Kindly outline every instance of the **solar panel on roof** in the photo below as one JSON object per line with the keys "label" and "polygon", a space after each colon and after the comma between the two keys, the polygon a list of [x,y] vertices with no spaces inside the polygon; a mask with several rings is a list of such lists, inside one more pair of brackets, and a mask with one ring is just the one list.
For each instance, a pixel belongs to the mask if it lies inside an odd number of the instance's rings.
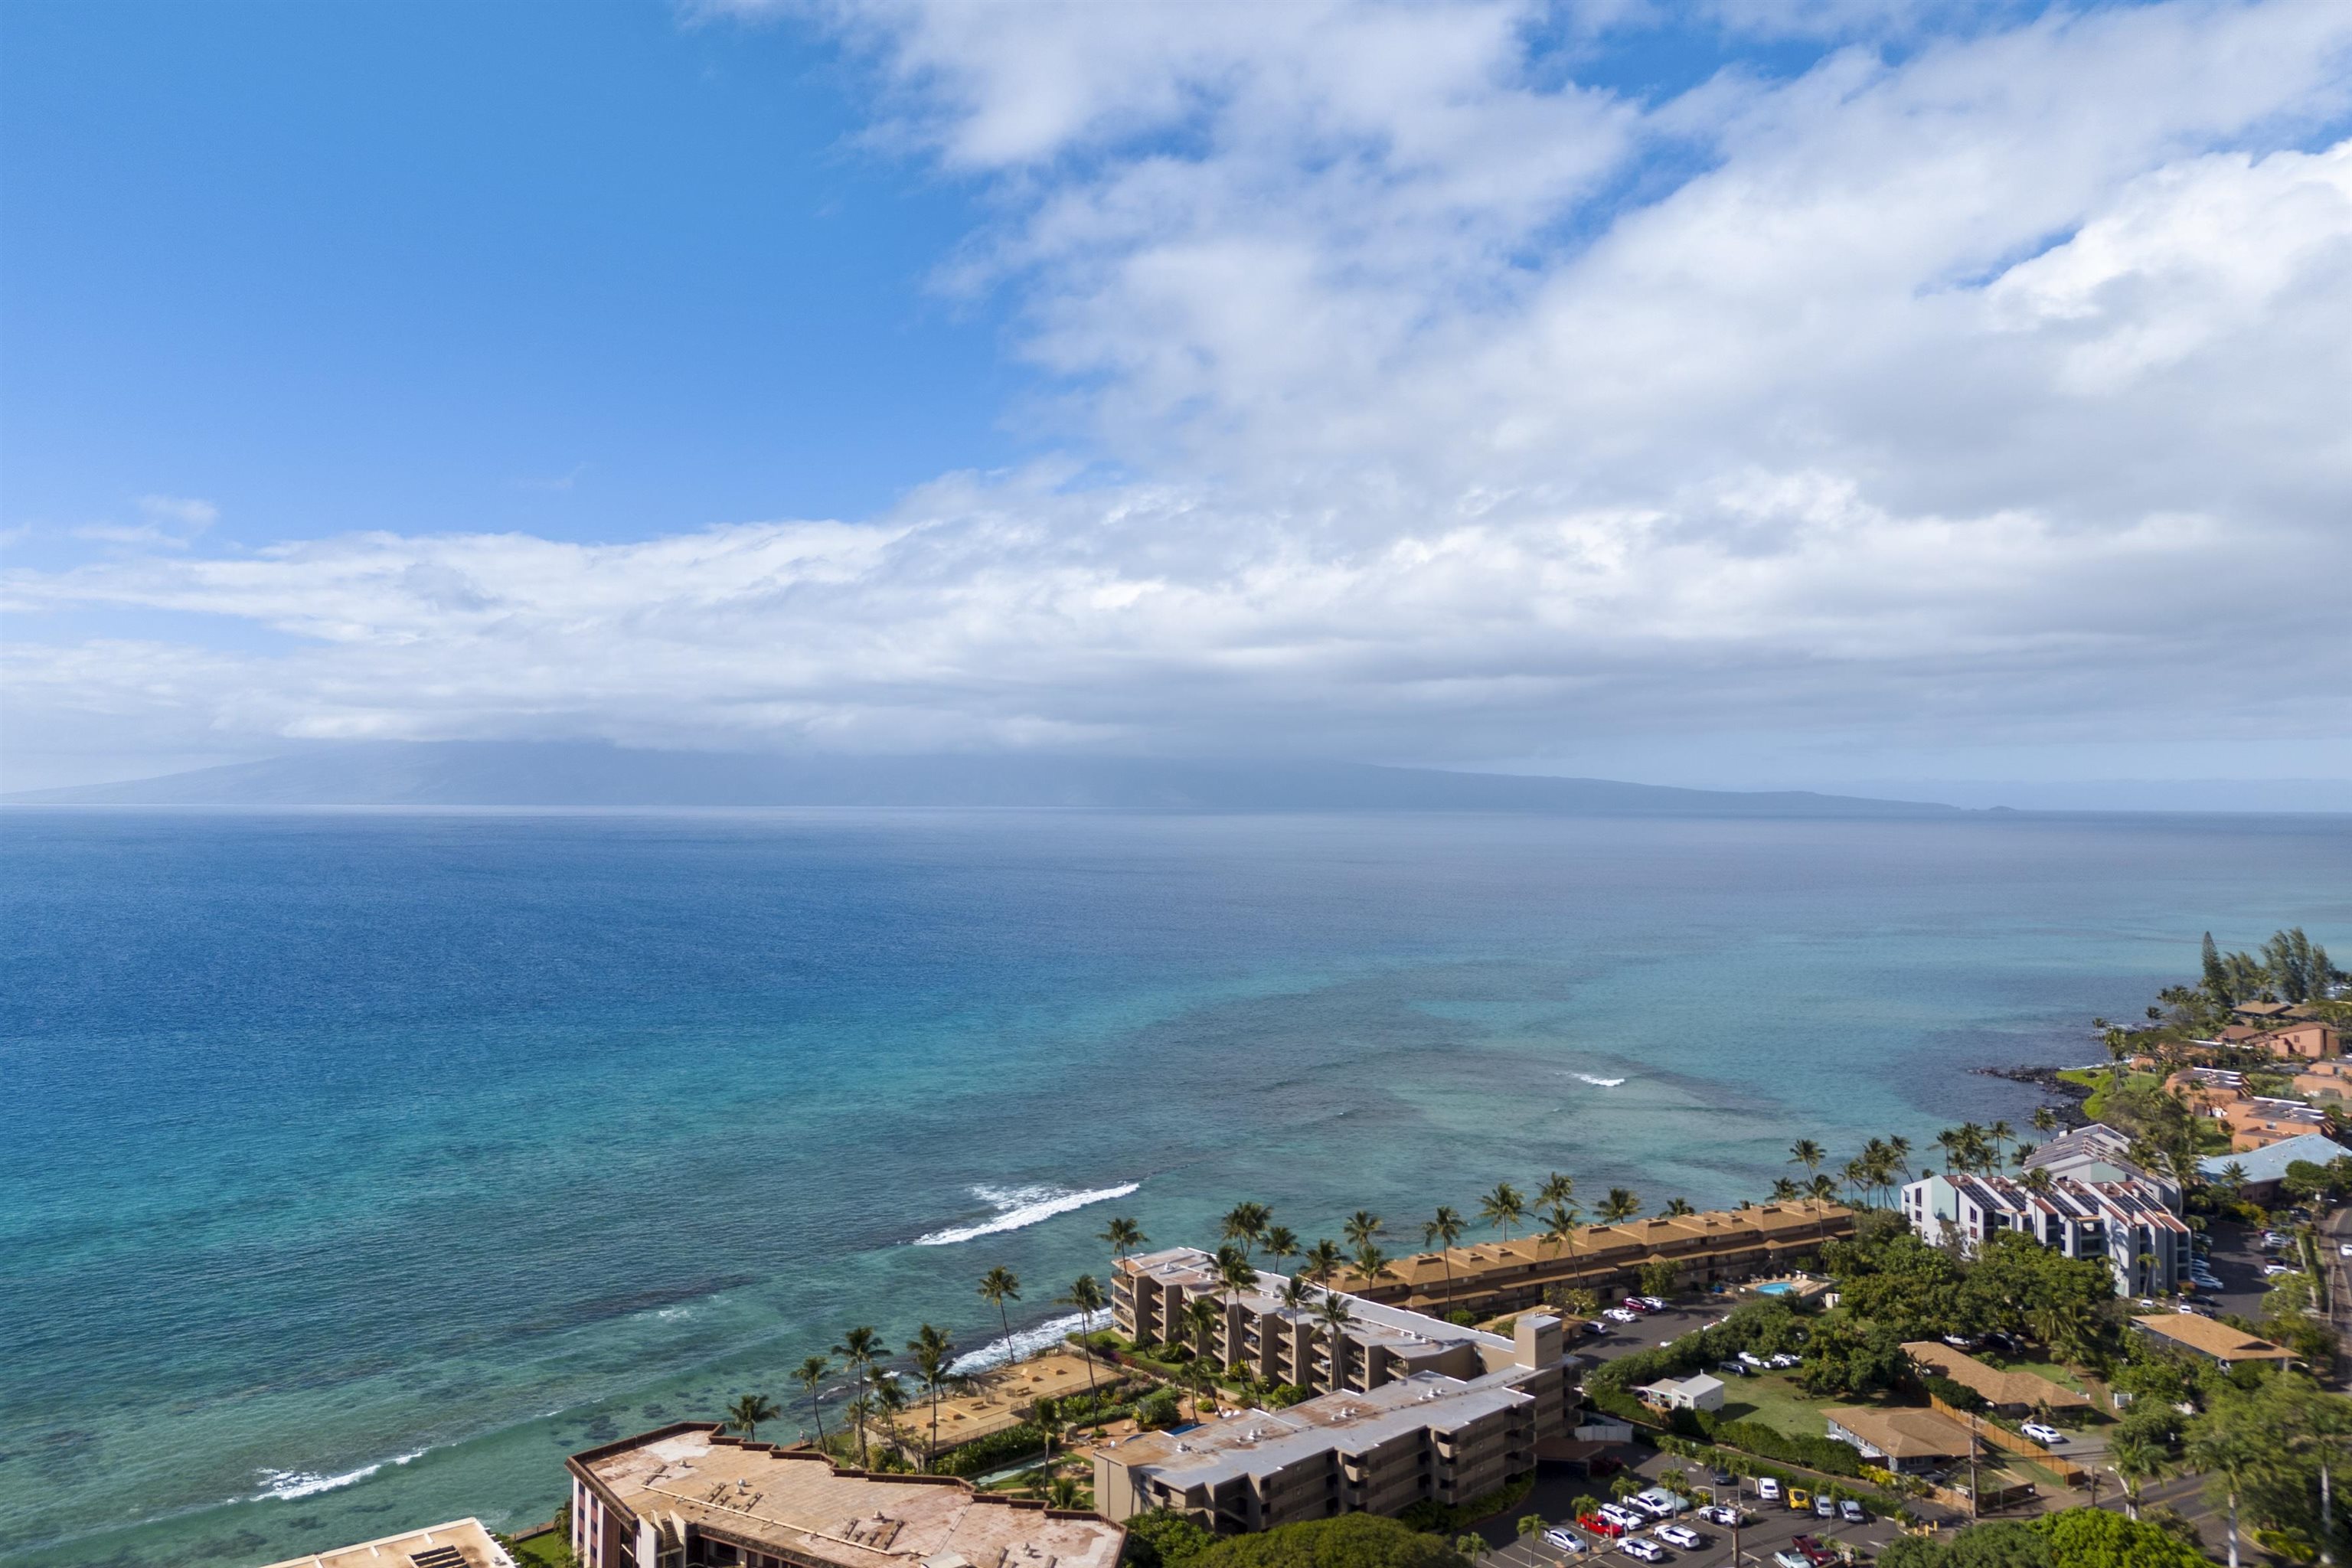
{"label": "solar panel on roof", "polygon": [[442,1545],[410,1554],[410,1560],[415,1568],[466,1568],[466,1559],[461,1550],[452,1545]]}

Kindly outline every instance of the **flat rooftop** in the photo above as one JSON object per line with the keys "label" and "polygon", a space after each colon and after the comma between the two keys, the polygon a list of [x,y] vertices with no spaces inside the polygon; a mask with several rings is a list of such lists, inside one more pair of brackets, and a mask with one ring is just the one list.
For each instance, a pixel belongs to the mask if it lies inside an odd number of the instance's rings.
{"label": "flat rooftop", "polygon": [[511,1561],[476,1518],[467,1518],[364,1542],[289,1559],[268,1568],[515,1568]]}
{"label": "flat rooftop", "polygon": [[823,1456],[721,1438],[710,1426],[672,1427],[575,1457],[571,1463],[600,1483],[635,1516],[672,1528],[688,1524],[856,1568],[1116,1568],[1126,1532],[1098,1518],[984,1496],[954,1479],[887,1479],[839,1470]]}
{"label": "flat rooftop", "polygon": [[[1413,1255],[1391,1260],[1381,1281],[1401,1280],[1416,1294],[1444,1296],[1450,1279],[1455,1287],[1477,1284],[1481,1277],[1499,1270],[1569,1268],[1601,1258],[1618,1259],[1632,1250],[1669,1251],[1707,1242],[1726,1248],[1803,1238],[1852,1215],[1844,1205],[1809,1200],[1756,1205],[1747,1208],[1580,1226],[1566,1248],[1538,1236]],[[1352,1269],[1344,1269],[1334,1279],[1342,1289],[1361,1289],[1366,1284]]]}
{"label": "flat rooftop", "polygon": [[1244,1475],[1266,1474],[1326,1451],[1355,1452],[1378,1446],[1405,1433],[1424,1428],[1449,1431],[1499,1410],[1532,1404],[1532,1398],[1496,1375],[1469,1382],[1423,1372],[1369,1391],[1322,1394],[1279,1412],[1256,1409],[1234,1413],[1181,1433],[1151,1432],[1097,1450],[1119,1465],[1146,1468],[1184,1489]]}
{"label": "flat rooftop", "polygon": [[[1516,1349],[1512,1338],[1454,1323],[1404,1308],[1347,1296],[1352,1320],[1344,1333],[1353,1344],[1386,1346],[1409,1355],[1417,1349],[1468,1344],[1507,1361]],[[1212,1255],[1195,1247],[1178,1247],[1127,1259],[1127,1268],[1162,1285],[1180,1285],[1189,1293],[1206,1290],[1223,1300],[1234,1297],[1221,1285]],[[1309,1323],[1318,1334],[1325,1331],[1314,1309],[1285,1309],[1280,1296],[1290,1277],[1258,1270],[1256,1289],[1239,1292],[1238,1299],[1253,1314]]]}

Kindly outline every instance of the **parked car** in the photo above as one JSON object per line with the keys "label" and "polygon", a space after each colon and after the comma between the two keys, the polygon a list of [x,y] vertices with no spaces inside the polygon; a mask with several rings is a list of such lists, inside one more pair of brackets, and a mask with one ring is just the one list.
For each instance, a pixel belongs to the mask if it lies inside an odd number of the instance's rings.
{"label": "parked car", "polygon": [[1826,1495],[1816,1495],[1813,1504],[1813,1512],[1816,1518],[1834,1520],[1837,1516],[1836,1500]]}
{"label": "parked car", "polygon": [[1780,1483],[1775,1478],[1762,1477],[1758,1479],[1757,1484],[1759,1500],[1768,1502],[1776,1502],[1781,1500],[1781,1490]]}
{"label": "parked car", "polygon": [[1689,1506],[1685,1500],[1676,1494],[1663,1488],[1654,1488],[1640,1492],[1629,1500],[1633,1505],[1658,1519],[1670,1519]]}
{"label": "parked car", "polygon": [[1800,1357],[1792,1353],[1780,1352],[1768,1358],[1768,1363],[1771,1368],[1783,1370],[1799,1366],[1801,1363]]}
{"label": "parked car", "polygon": [[1587,1464],[1588,1475],[1593,1479],[1600,1479],[1614,1473],[1623,1468],[1623,1461],[1614,1457],[1605,1454],[1593,1457]]}
{"label": "parked car", "polygon": [[1744,1365],[1756,1370],[1765,1370],[1769,1364],[1764,1358],[1750,1352],[1740,1351],[1735,1358]]}
{"label": "parked car", "polygon": [[1787,1549],[1775,1553],[1772,1559],[1775,1568],[1811,1568],[1811,1560],[1794,1549]]}
{"label": "parked car", "polygon": [[1860,1526],[1869,1522],[1869,1517],[1864,1507],[1858,1500],[1848,1499],[1840,1500],[1839,1510],[1842,1521],[1849,1525]]}
{"label": "parked car", "polygon": [[1654,1533],[1656,1537],[1677,1548],[1687,1551],[1696,1550],[1705,1544],[1704,1538],[1696,1531],[1682,1524],[1668,1524],[1659,1527]]}
{"label": "parked car", "polygon": [[1646,1300],[1641,1297],[1627,1297],[1619,1304],[1624,1309],[1638,1313],[1643,1313],[1652,1310]]}
{"label": "parked car", "polygon": [[1791,1544],[1798,1551],[1816,1568],[1833,1561],[1835,1556],[1815,1538],[1810,1535],[1801,1534],[1793,1538]]}
{"label": "parked car", "polygon": [[1573,1531],[1564,1526],[1554,1526],[1543,1531],[1542,1540],[1549,1546],[1560,1552],[1572,1554],[1582,1552],[1586,1544]]}
{"label": "parked car", "polygon": [[1978,1342],[1970,1336],[1954,1333],[1948,1333],[1941,1336],[1943,1343],[1966,1352],[1977,1348]]}
{"label": "parked car", "polygon": [[1792,1486],[1789,1489],[1787,1505],[1791,1511],[1811,1512],[1813,1496],[1809,1489]]}
{"label": "parked car", "polygon": [[1613,1307],[1603,1310],[1602,1316],[1611,1321],[1624,1323],[1631,1323],[1638,1321],[1638,1313],[1621,1307]]}
{"label": "parked car", "polygon": [[1614,1521],[1596,1512],[1578,1516],[1578,1524],[1588,1531],[1604,1539],[1614,1540],[1625,1533],[1625,1527]]}
{"label": "parked car", "polygon": [[1664,1299],[1652,1295],[1646,1295],[1637,1298],[1649,1309],[1654,1310],[1664,1310],[1669,1303]]}
{"label": "parked car", "polygon": [[1700,1510],[1698,1516],[1702,1520],[1727,1529],[1738,1529],[1742,1526],[1745,1517],[1739,1508],[1730,1504],[1717,1504]]}
{"label": "parked car", "polygon": [[1721,1468],[1714,1468],[1709,1474],[1712,1486],[1718,1488],[1736,1488],[1738,1479],[1731,1470]]}
{"label": "parked car", "polygon": [[2294,1274],[2301,1271],[2291,1267],[2277,1263],[2265,1264],[2263,1271],[2264,1278],[2273,1278]]}
{"label": "parked car", "polygon": [[1630,1531],[1645,1529],[1651,1521],[1644,1514],[1623,1504],[1612,1502],[1602,1506],[1601,1514],[1618,1523],[1623,1530]]}
{"label": "parked car", "polygon": [[2021,1430],[2025,1436],[2046,1447],[2063,1446],[2067,1440],[2064,1435],[2053,1427],[2040,1422],[2026,1422],[2021,1424]]}
{"label": "parked car", "polygon": [[2339,1256],[2347,1257],[2352,1257],[2352,1240],[2339,1244]]}
{"label": "parked car", "polygon": [[1629,1556],[1646,1563],[1655,1563],[1668,1561],[1669,1553],[1651,1540],[1636,1538],[1628,1538],[1620,1542],[1621,1549]]}

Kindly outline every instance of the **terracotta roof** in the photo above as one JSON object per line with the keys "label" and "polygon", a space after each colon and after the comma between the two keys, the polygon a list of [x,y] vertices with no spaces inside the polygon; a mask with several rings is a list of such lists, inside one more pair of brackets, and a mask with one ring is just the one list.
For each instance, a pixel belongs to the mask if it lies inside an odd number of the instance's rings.
{"label": "terracotta roof", "polygon": [[2086,1395],[2034,1374],[1997,1369],[1951,1347],[1934,1342],[1906,1342],[1901,1348],[1916,1363],[1969,1389],[1994,1405],[2049,1405],[2054,1408],[2088,1407],[2091,1402]]}
{"label": "terracotta roof", "polygon": [[1822,1413],[1825,1419],[1887,1456],[1897,1458],[1966,1458],[1973,1439],[1968,1428],[1933,1411],[1917,1408],[1827,1407]]}
{"label": "terracotta roof", "polygon": [[2174,1312],[2137,1316],[2133,1321],[2141,1330],[2224,1362],[2287,1361],[2292,1355],[2284,1348],[2200,1314]]}

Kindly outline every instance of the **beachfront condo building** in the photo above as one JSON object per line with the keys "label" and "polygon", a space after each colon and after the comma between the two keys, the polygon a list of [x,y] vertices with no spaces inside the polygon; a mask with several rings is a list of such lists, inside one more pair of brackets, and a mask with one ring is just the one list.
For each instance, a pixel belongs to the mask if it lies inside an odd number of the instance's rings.
{"label": "beachfront condo building", "polygon": [[2129,1139],[2096,1122],[2051,1141],[2027,1158],[2025,1180],[1961,1172],[1932,1173],[1902,1188],[1902,1211],[1914,1232],[1929,1242],[1971,1252],[2000,1230],[2023,1234],[2072,1258],[2098,1258],[2109,1266],[2118,1295],[2139,1296],[2176,1290],[2188,1281],[2190,1259],[2190,1229],[2180,1216],[2182,1195],[2179,1184],[2147,1172],[2128,1159]]}
{"label": "beachfront condo building", "polygon": [[477,1519],[466,1518],[346,1546],[314,1552],[273,1564],[268,1568],[517,1568],[509,1555]]}
{"label": "beachfront condo building", "polygon": [[571,1536],[581,1568],[1116,1568],[1124,1545],[1125,1529],[1092,1515],[977,1492],[968,1482],[945,1477],[877,1476],[839,1468],[821,1453],[737,1439],[709,1423],[682,1423],[578,1454],[566,1462],[572,1482]]}
{"label": "beachfront condo building", "polygon": [[1561,1291],[1592,1289],[1603,1300],[1638,1289],[1644,1268],[1656,1262],[1673,1266],[1676,1292],[1788,1272],[1828,1240],[1852,1237],[1853,1211],[1833,1203],[1803,1200],[1579,1227],[1566,1246],[1534,1236],[1423,1253],[1392,1260],[1376,1281],[1344,1269],[1332,1280],[1336,1287],[1360,1298],[1443,1316],[1466,1310],[1479,1321],[1557,1301]]}
{"label": "beachfront condo building", "polygon": [[[1317,1391],[1288,1409],[1237,1411],[1180,1432],[1145,1433],[1096,1451],[1097,1508],[1112,1520],[1159,1507],[1176,1510],[1213,1531],[1249,1530],[1359,1510],[1392,1514],[1420,1500],[1464,1503],[1533,1469],[1538,1443],[1565,1437],[1576,1358],[1566,1350],[1562,1320],[1546,1311],[1521,1312],[1505,1335],[1260,1272],[1247,1288],[1227,1286],[1207,1252],[1178,1247],[1120,1260],[1113,1273],[1113,1321],[1136,1342],[1195,1341],[1187,1305],[1204,1300],[1214,1308],[1206,1352],[1223,1364],[1246,1367],[1265,1384]],[[1325,1315],[1328,1300],[1345,1308],[1337,1324]]]}

